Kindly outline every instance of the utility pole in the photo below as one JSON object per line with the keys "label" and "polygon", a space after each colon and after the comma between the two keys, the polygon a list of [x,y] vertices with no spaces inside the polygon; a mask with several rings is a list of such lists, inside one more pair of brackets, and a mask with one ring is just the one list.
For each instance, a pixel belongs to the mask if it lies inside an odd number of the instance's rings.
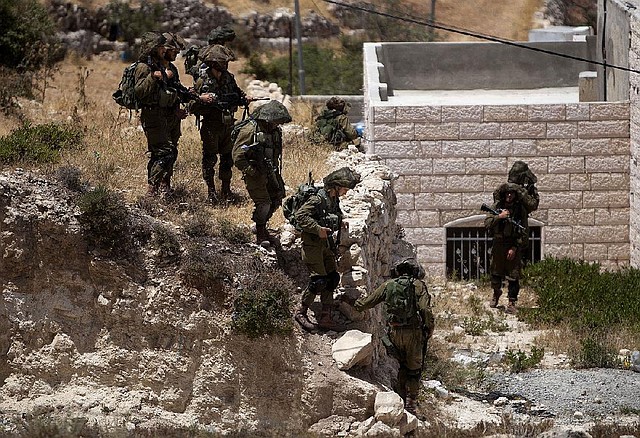
{"label": "utility pole", "polygon": [[[436,0],[431,0],[431,6],[430,23],[433,25],[435,22],[435,14]],[[429,29],[429,33],[431,41],[435,41],[435,30],[434,28],[430,26]]]}
{"label": "utility pole", "polygon": [[298,51],[298,64],[299,84],[300,94],[304,95],[306,91],[305,86],[305,74],[303,62],[302,43],[302,38],[300,13],[299,2],[298,0],[294,0],[295,16],[296,31]]}

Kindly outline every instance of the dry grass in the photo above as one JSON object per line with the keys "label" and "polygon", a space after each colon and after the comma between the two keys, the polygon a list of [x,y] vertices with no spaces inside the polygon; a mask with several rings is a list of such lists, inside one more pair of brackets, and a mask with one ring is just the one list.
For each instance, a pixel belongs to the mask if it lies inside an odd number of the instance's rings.
{"label": "dry grass", "polygon": [[[126,200],[131,203],[138,201],[144,196],[146,189],[146,140],[135,113],[120,110],[111,97],[111,93],[117,88],[123,69],[126,65],[112,55],[105,55],[89,60],[71,56],[62,63],[42,103],[22,100],[21,104],[28,119],[36,124],[58,121],[73,121],[84,128],[86,149],[63,155],[60,165],[76,166],[92,185],[101,185],[122,192]],[[183,134],[179,144],[179,154],[174,173],[173,184],[180,196],[163,209],[168,215],[168,219],[176,219],[187,210],[203,209],[218,218],[235,222],[251,223],[252,204],[247,198],[246,190],[238,172],[234,171],[232,189],[244,200],[227,208],[206,206],[206,188],[201,175],[201,143],[193,116],[182,122]],[[302,130],[291,130],[285,137],[283,167],[283,174],[286,184],[294,189],[307,178],[308,172],[312,171],[316,179],[320,179],[328,171],[325,162],[331,150],[311,144],[303,138]],[[312,119],[310,107],[304,103],[292,109],[293,123],[308,127]],[[0,121],[0,135],[4,135],[19,126],[19,121],[1,116]],[[280,212],[272,220],[271,226],[279,225],[284,221]],[[181,72],[182,82],[191,86],[190,77]],[[245,85],[241,75],[237,75],[240,86]],[[182,70],[182,62],[179,58],[176,64]],[[237,74],[237,63],[230,68]],[[185,209],[184,203],[193,205]]]}

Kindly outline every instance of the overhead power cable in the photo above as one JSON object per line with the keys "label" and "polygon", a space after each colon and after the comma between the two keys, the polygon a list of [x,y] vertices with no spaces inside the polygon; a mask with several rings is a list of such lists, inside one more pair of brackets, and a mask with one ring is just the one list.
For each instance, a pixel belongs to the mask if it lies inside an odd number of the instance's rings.
{"label": "overhead power cable", "polygon": [[604,62],[558,52],[537,47],[528,46],[524,44],[494,36],[468,30],[436,22],[420,20],[416,18],[408,16],[401,17],[396,15],[338,1],[334,0],[322,0],[322,1],[347,8],[381,16],[409,23],[430,27],[441,30],[507,45],[517,47],[523,49],[547,54],[560,57],[584,62],[609,68],[635,73],[640,73],[640,70],[637,70]]}

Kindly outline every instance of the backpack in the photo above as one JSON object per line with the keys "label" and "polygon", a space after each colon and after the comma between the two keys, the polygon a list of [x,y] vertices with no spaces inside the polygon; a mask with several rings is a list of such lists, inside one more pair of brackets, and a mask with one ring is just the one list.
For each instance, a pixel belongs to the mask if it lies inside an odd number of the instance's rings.
{"label": "backpack", "polygon": [[290,196],[283,201],[282,208],[285,219],[299,231],[302,231],[296,222],[295,215],[301,206],[313,195],[318,194],[320,187],[316,187],[310,171],[308,181],[298,186],[296,193]]}
{"label": "backpack", "polygon": [[135,110],[139,110],[140,105],[135,95],[135,71],[139,62],[134,62],[134,63],[126,67],[123,72],[122,78],[120,82],[119,87],[112,95],[115,102],[126,109]]}
{"label": "backpack", "polygon": [[417,307],[414,282],[414,278],[404,275],[389,282],[386,287],[385,294],[385,307],[389,324],[395,326],[405,326],[414,324],[419,314]]}
{"label": "backpack", "polygon": [[339,128],[337,118],[334,113],[329,113],[331,114],[319,116],[316,120],[316,129],[323,139],[331,144],[336,145],[345,141],[346,137],[343,131]]}
{"label": "backpack", "polygon": [[231,144],[234,145],[236,141],[240,131],[244,126],[253,121],[255,120],[249,117],[235,124],[230,135],[231,140]]}
{"label": "backpack", "polygon": [[198,57],[200,47],[196,46],[192,46],[185,52],[184,57],[184,64],[185,72],[193,77],[194,81],[198,79],[201,62]]}

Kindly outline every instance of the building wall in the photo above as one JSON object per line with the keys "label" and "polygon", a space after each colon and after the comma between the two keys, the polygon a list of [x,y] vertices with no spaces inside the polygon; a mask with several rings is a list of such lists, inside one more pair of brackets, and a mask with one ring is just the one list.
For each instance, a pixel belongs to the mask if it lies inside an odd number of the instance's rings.
{"label": "building wall", "polygon": [[[413,107],[380,105],[375,100],[365,99],[365,113],[367,120],[367,151],[381,158],[400,177],[393,183],[397,198],[398,221],[405,229],[407,240],[417,246],[419,258],[432,275],[445,275],[446,224],[478,215],[481,202],[491,203],[493,190],[507,179],[508,170],[515,160],[525,160],[537,176],[541,200],[540,207],[531,217],[543,223],[542,254],[601,262],[607,268],[626,266],[630,263],[629,223],[630,191],[630,111],[628,102],[543,105],[509,105],[431,106]],[[374,79],[365,89],[365,93],[378,88]]]}

